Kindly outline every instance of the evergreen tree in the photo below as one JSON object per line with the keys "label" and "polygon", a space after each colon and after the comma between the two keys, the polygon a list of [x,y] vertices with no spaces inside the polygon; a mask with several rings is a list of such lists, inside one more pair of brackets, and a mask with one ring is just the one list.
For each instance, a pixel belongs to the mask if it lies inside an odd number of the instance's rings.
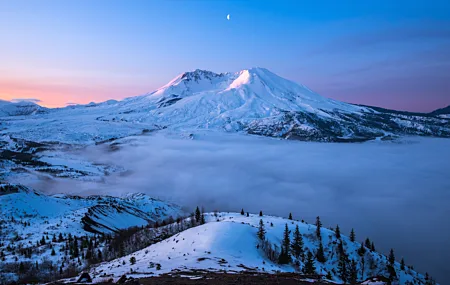
{"label": "evergreen tree", "polygon": [[347,284],[347,281],[349,281],[350,274],[348,266],[348,259],[344,254],[339,260],[338,266],[338,270],[339,278],[344,282],[342,283]]}
{"label": "evergreen tree", "polygon": [[262,219],[260,219],[259,226],[257,234],[258,238],[262,241],[266,240],[265,239],[265,234],[266,232],[264,227],[264,223]]}
{"label": "evergreen tree", "polygon": [[341,235],[339,226],[337,225],[335,230],[336,238],[339,239],[341,238]]}
{"label": "evergreen tree", "polygon": [[291,261],[290,250],[290,239],[288,226],[286,223],[283,237],[283,238],[281,246],[281,252],[279,256],[279,263],[282,264],[287,264]]}
{"label": "evergreen tree", "polygon": [[45,245],[46,243],[45,237],[43,235],[42,238],[40,242],[41,245]]}
{"label": "evergreen tree", "polygon": [[79,257],[79,255],[78,240],[76,236],[74,237],[73,246],[73,257],[75,258]]}
{"label": "evergreen tree", "polygon": [[35,263],[35,266],[36,270],[39,270],[39,265],[37,260]]}
{"label": "evergreen tree", "polygon": [[202,223],[202,225],[206,223],[205,220],[204,211],[202,207],[200,222],[201,225]]}
{"label": "evergreen tree", "polygon": [[301,258],[303,261],[304,257],[304,253],[303,248],[304,244],[302,236],[299,230],[299,228],[297,224],[293,235],[293,241],[291,245],[291,249],[293,254],[297,259]]}
{"label": "evergreen tree", "polygon": [[393,265],[395,262],[395,258],[394,251],[392,248],[390,251],[389,257],[388,259],[390,264]]}
{"label": "evergreen tree", "polygon": [[355,242],[356,237],[355,234],[353,227],[350,234],[350,240],[353,242]]}
{"label": "evergreen tree", "polygon": [[281,264],[288,264],[289,262],[289,256],[286,252],[284,248],[282,246],[281,251],[278,258],[278,263]]}
{"label": "evergreen tree", "polygon": [[396,279],[397,275],[394,267],[392,264],[388,264],[387,266],[387,270],[389,274],[389,280],[392,285],[392,282]]}
{"label": "evergreen tree", "polygon": [[51,256],[55,256],[56,254],[56,253],[54,249],[54,247],[51,252]]}
{"label": "evergreen tree", "polygon": [[358,253],[360,256],[364,256],[364,255],[366,251],[366,250],[363,243],[361,243],[361,245],[359,249],[358,248]]}
{"label": "evergreen tree", "polygon": [[245,213],[243,208],[242,207],[241,214],[242,215],[246,214]]}
{"label": "evergreen tree", "polygon": [[376,251],[375,246],[373,241],[372,240],[371,247],[371,251]]}
{"label": "evergreen tree", "polygon": [[371,243],[369,238],[366,238],[365,242],[365,246],[367,249],[371,249]]}
{"label": "evergreen tree", "polygon": [[262,211],[260,211],[259,216],[262,217],[263,215]]}
{"label": "evergreen tree", "polygon": [[348,257],[345,252],[342,242],[340,242],[338,246],[339,261],[338,264],[338,275],[341,280],[346,284],[349,279],[349,278]]}
{"label": "evergreen tree", "polygon": [[307,274],[315,274],[316,269],[314,263],[313,254],[309,251],[308,250],[307,257],[304,268],[304,273]]}
{"label": "evergreen tree", "polygon": [[404,258],[402,258],[400,263],[401,267],[400,266],[401,270],[405,271],[403,270],[405,270],[405,265]]}
{"label": "evergreen tree", "polygon": [[289,220],[293,220],[292,213],[289,213]]}
{"label": "evergreen tree", "polygon": [[133,255],[130,259],[130,264],[133,265],[136,263],[136,259]]}
{"label": "evergreen tree", "polygon": [[352,285],[356,285],[357,283],[357,276],[358,272],[357,269],[357,265],[356,261],[352,259],[349,265],[349,283]]}
{"label": "evergreen tree", "polygon": [[321,238],[321,230],[322,224],[320,220],[320,218],[321,217],[317,216],[316,221],[316,235],[320,240]]}
{"label": "evergreen tree", "polygon": [[201,213],[199,208],[198,205],[195,211],[195,219],[197,223],[199,223],[201,219]]}
{"label": "evergreen tree", "polygon": [[325,254],[324,256],[324,251],[323,247],[322,242],[320,242],[318,250],[316,256],[318,262],[323,263],[326,261]]}
{"label": "evergreen tree", "polygon": [[63,240],[63,238],[62,233],[59,233],[58,240],[58,242],[62,242]]}
{"label": "evergreen tree", "polygon": [[345,256],[345,249],[344,251],[342,240],[338,245],[338,253],[340,256],[341,258],[344,254]]}
{"label": "evergreen tree", "polygon": [[247,217],[249,217],[249,212],[246,213]]}
{"label": "evergreen tree", "polygon": [[290,238],[288,225],[286,222],[285,227],[285,228],[283,236],[283,240],[282,245],[288,255],[290,255]]}

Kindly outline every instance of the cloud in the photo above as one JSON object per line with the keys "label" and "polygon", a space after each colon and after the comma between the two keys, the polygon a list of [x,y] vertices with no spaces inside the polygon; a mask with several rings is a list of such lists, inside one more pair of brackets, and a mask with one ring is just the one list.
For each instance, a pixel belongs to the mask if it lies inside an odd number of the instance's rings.
{"label": "cloud", "polygon": [[23,102],[27,102],[36,103],[36,104],[43,101],[39,100],[41,99],[31,98],[15,98],[10,101],[14,103]]}
{"label": "cloud", "polygon": [[[356,230],[358,240],[363,240],[367,237],[374,241],[378,249],[386,253],[392,247],[411,264],[422,272],[428,271],[436,277],[446,276],[446,256],[450,256],[450,244],[447,238],[450,234],[450,224],[445,222],[450,214],[448,203],[450,199],[450,179],[447,172],[450,167],[450,161],[441,154],[449,148],[450,141],[443,139],[414,139],[401,144],[389,143],[342,144],[305,143],[247,136],[223,135],[219,137],[196,135],[194,140],[170,138],[158,135],[130,141],[117,152],[109,152],[105,146],[91,146],[76,155],[95,162],[122,166],[129,170],[125,173],[106,176],[101,183],[75,184],[72,180],[67,185],[61,182],[52,186],[40,185],[41,189],[54,193],[63,191],[86,194],[123,194],[131,192],[144,192],[151,196],[175,202],[192,209],[198,205],[204,205],[208,210],[237,211],[243,208],[247,211],[256,213],[262,210],[267,214],[285,216],[292,212],[295,218],[313,222],[316,216],[321,216],[326,227],[339,224],[344,233],[348,233],[353,226]],[[439,235],[429,234],[439,229]]]}

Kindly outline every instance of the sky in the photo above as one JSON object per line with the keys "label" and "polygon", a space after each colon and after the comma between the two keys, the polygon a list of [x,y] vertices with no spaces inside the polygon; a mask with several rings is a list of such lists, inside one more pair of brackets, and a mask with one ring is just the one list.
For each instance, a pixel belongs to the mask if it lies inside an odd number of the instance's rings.
{"label": "sky", "polygon": [[219,72],[237,71],[253,67],[265,67],[281,76],[305,85],[324,96],[348,102],[403,110],[426,112],[450,105],[450,2],[446,0],[420,1],[389,0],[371,1],[330,0],[312,1],[219,0],[215,1],[201,0],[132,1],[118,0],[40,0],[0,0],[0,100],[27,99],[39,100],[39,104],[50,107],[64,106],[69,103],[85,103],[125,98],[150,92],[166,83],[179,74],[199,68]]}

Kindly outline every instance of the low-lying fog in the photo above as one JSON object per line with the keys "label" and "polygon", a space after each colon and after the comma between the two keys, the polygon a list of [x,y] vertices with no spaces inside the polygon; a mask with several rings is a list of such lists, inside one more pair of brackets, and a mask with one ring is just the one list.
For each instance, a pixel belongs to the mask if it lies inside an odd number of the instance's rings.
{"label": "low-lying fog", "polygon": [[286,216],[292,211],[294,218],[314,222],[316,216],[320,216],[326,227],[339,225],[344,233],[349,234],[351,227],[355,228],[357,240],[362,241],[367,237],[374,241],[377,249],[385,253],[392,247],[399,261],[403,255],[407,264],[411,264],[423,274],[426,270],[439,281],[445,280],[450,256],[450,139],[408,138],[399,143],[385,142],[372,142],[361,144],[344,144],[310,143],[235,135],[197,135],[194,140],[158,136],[140,137],[132,146],[128,145],[115,152],[99,152],[96,146],[85,153],[94,161],[117,164],[132,170],[126,175],[106,177],[106,184],[87,187],[66,187],[74,194],[111,194],[116,195],[129,192],[143,192],[155,197],[172,201],[193,208],[197,205],[204,205],[207,210],[238,211],[242,209],[255,213],[261,210],[266,214]]}

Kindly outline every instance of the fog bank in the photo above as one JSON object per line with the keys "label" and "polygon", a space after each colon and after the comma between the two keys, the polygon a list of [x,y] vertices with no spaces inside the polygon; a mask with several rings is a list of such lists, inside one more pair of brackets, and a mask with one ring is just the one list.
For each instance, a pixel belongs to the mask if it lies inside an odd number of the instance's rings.
{"label": "fog bank", "polygon": [[84,155],[96,162],[121,165],[130,170],[127,174],[113,175],[105,178],[105,183],[64,188],[75,194],[109,194],[118,195],[130,192],[143,192],[151,196],[172,201],[192,209],[197,205],[204,205],[207,210],[238,211],[243,207],[246,211],[285,216],[292,212],[295,219],[302,219],[311,222],[319,215],[326,227],[339,225],[347,236],[353,226],[358,240],[362,241],[367,237],[374,241],[376,249],[387,254],[390,247],[394,248],[398,261],[404,256],[406,263],[423,273],[427,271],[442,283],[445,279],[446,264],[450,254],[450,206],[450,139],[410,138],[399,143],[379,142],[351,144],[307,143],[237,135],[205,135],[196,135],[194,140],[175,138],[159,135],[139,138],[115,152],[108,152],[97,146],[88,149]]}

